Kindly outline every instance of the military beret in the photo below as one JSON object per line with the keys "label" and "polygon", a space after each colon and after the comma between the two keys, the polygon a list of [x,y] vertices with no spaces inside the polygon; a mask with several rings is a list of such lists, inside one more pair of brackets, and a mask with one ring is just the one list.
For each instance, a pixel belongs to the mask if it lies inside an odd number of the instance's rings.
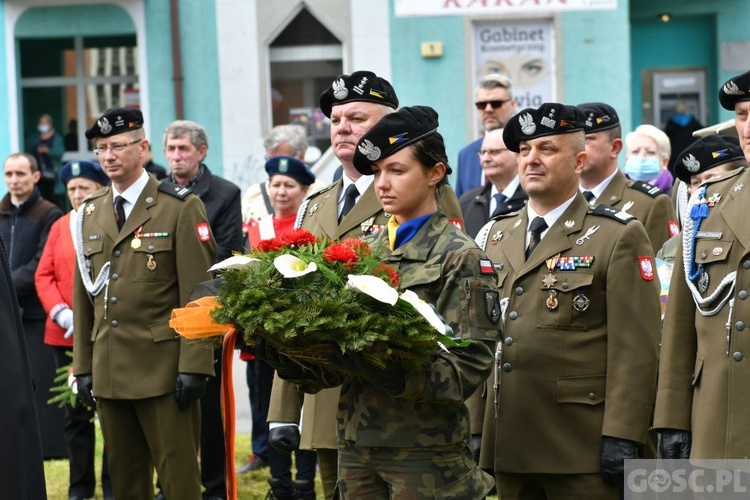
{"label": "military beret", "polygon": [[733,77],[724,84],[719,91],[719,100],[723,108],[734,112],[736,102],[750,100],[750,71],[746,72],[746,73]]}
{"label": "military beret", "polygon": [[136,108],[109,108],[85,133],[86,139],[92,139],[96,137],[110,137],[132,130],[143,128],[143,116],[140,110]]}
{"label": "military beret", "polygon": [[576,105],[583,112],[585,119],[585,133],[587,134],[612,129],[620,124],[619,118],[615,109],[607,104],[599,102],[592,102]]}
{"label": "military beret", "polygon": [[296,158],[287,156],[277,156],[268,159],[265,165],[265,169],[270,177],[277,174],[287,176],[292,178],[304,185],[309,186],[315,182],[315,175],[307,165]]}
{"label": "military beret", "polygon": [[331,86],[320,95],[319,106],[323,113],[330,118],[332,107],[339,104],[356,101],[366,101],[384,105],[396,109],[399,102],[395,91],[390,82],[369,71],[357,71],[349,75],[341,75],[334,80]]}
{"label": "military beret", "polygon": [[543,103],[538,109],[526,108],[512,117],[505,126],[503,133],[503,139],[508,149],[516,153],[520,152],[520,142],[545,136],[563,134],[585,129],[585,117],[582,111],[574,106],[557,103]]}
{"label": "military beret", "polygon": [[680,153],[675,162],[674,169],[675,175],[686,184],[690,184],[691,175],[696,175],[723,164],[736,160],[744,160],[744,154],[736,137],[721,135],[713,135],[698,139]]}
{"label": "military beret", "polygon": [[[439,125],[438,114],[433,108],[426,106],[413,106],[411,107],[403,107],[396,112],[387,114],[366,133],[359,141],[353,160],[355,168],[364,175],[372,175],[371,163],[389,157],[398,151],[436,132]],[[448,175],[453,170],[446,164]]]}
{"label": "military beret", "polygon": [[85,160],[81,160],[79,161],[72,161],[65,164],[60,173],[60,178],[63,185],[67,186],[68,182],[73,178],[85,178],[96,182],[104,186],[109,184],[110,179],[104,172],[98,163]]}

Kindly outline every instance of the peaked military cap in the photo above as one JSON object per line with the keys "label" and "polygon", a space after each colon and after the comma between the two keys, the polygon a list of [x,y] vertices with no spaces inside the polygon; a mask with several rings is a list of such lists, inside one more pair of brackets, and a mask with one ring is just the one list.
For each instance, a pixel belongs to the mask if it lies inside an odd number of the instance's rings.
{"label": "peaked military cap", "polygon": [[619,118],[614,108],[607,104],[599,102],[591,102],[576,105],[583,113],[585,118],[585,133],[587,134],[612,129],[620,124]]}
{"label": "peaked military cap", "polygon": [[[413,106],[411,107],[404,107],[393,113],[387,114],[366,133],[359,141],[353,160],[355,168],[364,175],[372,175],[371,163],[389,157],[401,149],[435,133],[439,125],[438,114],[433,108],[426,106]],[[453,170],[446,164],[448,175]]]}
{"label": "peaked military cap", "polygon": [[503,139],[508,149],[516,153],[520,152],[520,142],[545,136],[563,134],[583,130],[585,126],[585,117],[582,111],[574,106],[557,103],[543,103],[538,109],[526,108],[512,117],[505,126],[503,133]]}
{"label": "peaked military cap", "polygon": [[301,161],[296,158],[287,156],[277,156],[268,159],[265,165],[265,169],[270,177],[278,174],[287,176],[292,178],[304,185],[309,186],[315,182],[315,176],[311,169]]}
{"label": "peaked military cap", "polygon": [[696,175],[726,163],[737,160],[744,160],[744,154],[739,144],[738,138],[724,135],[713,135],[698,139],[684,150],[678,157],[674,166],[675,175],[686,184],[690,184],[691,175]]}
{"label": "peaked military cap", "polygon": [[109,108],[85,133],[86,139],[92,139],[98,136],[102,138],[109,137],[133,130],[139,129],[143,127],[143,116],[140,110],[135,108]]}
{"label": "peaked military cap", "polygon": [[356,101],[365,101],[384,105],[396,109],[399,102],[395,91],[391,84],[386,79],[379,77],[374,73],[369,71],[357,71],[349,75],[343,74],[336,78],[330,87],[320,95],[319,106],[323,113],[330,118],[332,107],[339,104]]}
{"label": "peaked military cap", "polygon": [[749,71],[740,75],[733,77],[724,84],[719,91],[719,100],[723,108],[734,112],[736,102],[750,100],[750,71]]}
{"label": "peaked military cap", "polygon": [[72,178],[85,178],[96,182],[103,186],[108,185],[110,180],[108,176],[104,172],[98,163],[85,160],[67,162],[63,167],[60,173],[60,180],[65,187]]}

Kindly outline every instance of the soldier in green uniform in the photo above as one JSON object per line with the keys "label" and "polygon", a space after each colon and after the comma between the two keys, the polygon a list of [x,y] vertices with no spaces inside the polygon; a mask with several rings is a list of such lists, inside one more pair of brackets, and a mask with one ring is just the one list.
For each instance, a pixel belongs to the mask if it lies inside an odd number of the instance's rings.
{"label": "soldier in green uniform", "polygon": [[586,151],[588,160],[580,175],[580,189],[591,204],[605,204],[619,209],[632,215],[643,224],[651,242],[654,254],[660,249],[664,242],[679,231],[679,225],[670,198],[657,187],[646,182],[628,179],[618,168],[618,157],[623,148],[621,127],[618,115],[612,107],[604,103],[592,102],[576,106],[585,114]]}
{"label": "soldier in green uniform", "polygon": [[172,309],[186,305],[193,286],[210,278],[207,269],[214,263],[217,250],[201,200],[185,189],[151,178],[140,165],[148,149],[141,112],[137,109],[115,108],[107,110],[85,134],[95,142],[98,159],[113,184],[91,195],[78,211],[75,234],[79,268],[74,287],[74,368],[81,396],[92,406],[96,404],[107,449],[114,493],[117,499],[154,499],[153,472],[155,466],[167,499],[201,499],[201,488],[197,452],[200,424],[199,399],[205,389],[206,377],[213,374],[213,352],[179,337],[168,325]]}
{"label": "soldier in green uniform", "polygon": [[[750,319],[748,292],[750,288],[750,226],[747,221],[750,202],[750,170],[737,169],[706,182],[693,195],[683,230],[682,245],[677,253],[664,323],[654,426],[662,432],[660,450],[663,457],[671,459],[743,459],[750,456],[750,397],[746,387],[750,381],[750,341],[745,330]],[[726,81],[719,92],[720,103],[726,109],[734,111],[739,140],[746,160],[750,162],[750,71]]]}
{"label": "soldier in green uniform", "polygon": [[[385,230],[390,216],[383,210],[376,196],[372,176],[360,174],[353,165],[353,159],[358,141],[375,123],[398,107],[398,99],[394,89],[388,81],[368,71],[358,71],[348,75],[340,75],[320,97],[320,108],[331,120],[331,142],[335,154],[342,164],[344,172],[342,178],[308,197],[299,210],[296,226],[309,230],[317,236],[323,236],[336,240],[348,237],[367,237]],[[322,390],[316,394],[304,394],[293,384],[283,380],[276,376],[274,380],[268,417],[269,425],[269,444],[287,452],[297,447],[316,450],[326,499],[332,498],[337,476],[337,463],[336,416],[340,388],[336,387]],[[457,198],[449,184],[438,188],[438,203],[453,224],[462,227],[461,210]],[[303,421],[301,438],[298,425],[302,414]]]}
{"label": "soldier in green uniform", "polygon": [[530,200],[523,211],[491,220],[476,237],[499,273],[498,284],[504,307],[504,340],[497,345],[495,373],[490,377],[480,462],[482,468],[494,468],[500,496],[505,500],[520,498],[617,498],[623,483],[623,459],[636,457],[637,449],[647,438],[655,388],[660,317],[659,287],[651,246],[643,226],[632,215],[605,205],[591,206],[579,191],[579,175],[586,164],[584,129],[585,116],[577,107],[547,102],[537,109],[527,108],[513,117],[504,129],[505,146],[518,153],[520,181]]}

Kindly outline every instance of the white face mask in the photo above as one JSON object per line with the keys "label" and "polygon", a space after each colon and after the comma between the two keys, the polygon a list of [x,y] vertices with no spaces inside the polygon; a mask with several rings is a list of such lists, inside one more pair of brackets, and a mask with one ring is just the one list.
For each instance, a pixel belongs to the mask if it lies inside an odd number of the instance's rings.
{"label": "white face mask", "polygon": [[644,157],[630,156],[626,162],[625,169],[626,172],[631,179],[646,181],[656,178],[660,172],[660,163],[658,158],[654,157]]}
{"label": "white face mask", "polygon": [[50,131],[51,127],[50,125],[46,124],[39,124],[37,128],[40,133],[46,133]]}

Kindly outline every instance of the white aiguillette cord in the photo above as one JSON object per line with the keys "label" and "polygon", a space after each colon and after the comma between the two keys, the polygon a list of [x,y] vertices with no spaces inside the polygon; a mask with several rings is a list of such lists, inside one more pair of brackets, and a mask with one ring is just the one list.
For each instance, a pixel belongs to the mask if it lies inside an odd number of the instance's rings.
{"label": "white aiguillette cord", "polygon": [[93,296],[99,295],[104,288],[108,286],[110,263],[109,261],[104,264],[95,280],[91,280],[91,264],[89,260],[84,257],[83,224],[85,202],[79,208],[76,217],[75,234],[73,235],[76,248],[76,253],[79,271],[84,285],[87,291]]}

